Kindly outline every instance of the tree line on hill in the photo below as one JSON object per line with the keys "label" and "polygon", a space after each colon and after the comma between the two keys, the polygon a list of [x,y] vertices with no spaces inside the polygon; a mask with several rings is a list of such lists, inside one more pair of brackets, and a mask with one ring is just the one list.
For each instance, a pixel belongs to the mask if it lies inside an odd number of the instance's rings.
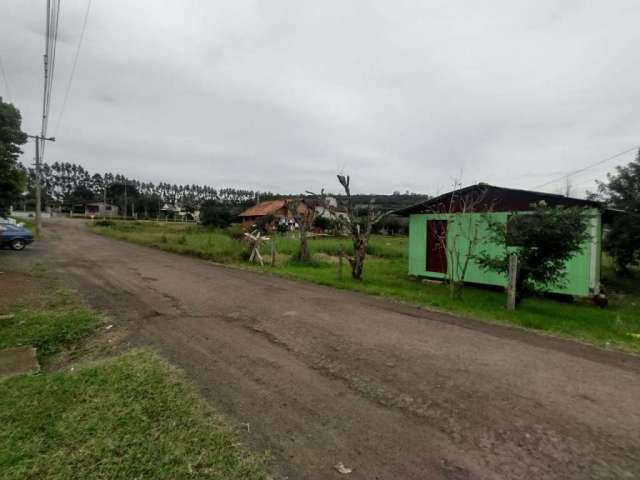
{"label": "tree line on hill", "polygon": [[[137,215],[152,218],[158,216],[164,204],[180,207],[187,211],[198,210],[205,203],[225,207],[234,214],[261,201],[290,197],[292,195],[233,188],[216,189],[209,186],[172,184],[164,182],[156,183],[143,181],[108,172],[104,174],[90,172],[80,165],[64,162],[57,162],[50,164],[44,163],[41,168],[42,208],[50,207],[63,212],[80,211],[86,204],[99,201],[104,201],[118,206],[124,215],[126,186],[127,215],[133,215],[134,209]],[[374,198],[378,208],[385,210],[393,210],[414,204],[427,199],[427,195],[396,192],[390,195],[380,195],[364,194],[353,195],[354,204],[365,208]],[[26,194],[18,204],[21,208],[33,209],[35,205],[35,188],[36,176],[34,167],[26,169]]]}
{"label": "tree line on hill", "polygon": [[[228,188],[216,189],[208,186],[171,184],[166,182],[154,183],[128,178],[121,174],[106,173],[102,174],[89,172],[83,166],[70,163],[56,162],[52,164],[43,164],[41,171],[42,196],[43,208],[50,207],[63,212],[69,212],[79,209],[83,211],[85,204],[102,201],[119,206],[121,214],[125,214],[125,196],[126,198],[126,215],[132,215],[134,210],[138,216],[157,217],[164,205],[178,206],[187,211],[197,210],[203,202],[208,201],[227,206],[243,208],[254,203],[257,193],[251,190]],[[26,191],[22,204],[28,209],[34,207],[34,194],[36,177],[34,168],[29,168],[27,172]],[[266,197],[273,196],[269,192],[261,195]]]}

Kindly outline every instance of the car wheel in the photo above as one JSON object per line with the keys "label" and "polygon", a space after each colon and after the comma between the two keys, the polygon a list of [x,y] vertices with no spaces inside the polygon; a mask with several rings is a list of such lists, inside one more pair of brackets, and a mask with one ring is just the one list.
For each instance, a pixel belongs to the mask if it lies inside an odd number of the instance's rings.
{"label": "car wheel", "polygon": [[20,239],[14,239],[11,243],[11,248],[18,251],[22,250],[26,247],[26,243],[24,240]]}

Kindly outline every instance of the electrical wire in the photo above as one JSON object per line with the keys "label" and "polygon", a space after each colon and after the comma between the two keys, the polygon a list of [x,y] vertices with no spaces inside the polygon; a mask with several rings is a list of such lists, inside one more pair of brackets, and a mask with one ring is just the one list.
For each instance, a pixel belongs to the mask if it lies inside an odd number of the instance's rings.
{"label": "electrical wire", "polygon": [[79,56],[85,33],[92,1],[93,0],[88,0],[83,22],[75,54],[69,79],[67,85],[61,108],[54,132],[54,136],[57,135],[66,107],[70,93],[71,88],[77,65]]}
{"label": "electrical wire", "polygon": [[50,52],[48,57],[49,61],[49,70],[47,96],[47,114],[45,120],[45,126],[43,136],[45,136],[47,131],[50,110],[51,98],[53,89],[55,74],[55,63],[56,57],[59,20],[60,8],[60,1],[54,1],[54,7],[55,15],[51,15],[52,28],[51,33],[53,40],[50,44]]}
{"label": "electrical wire", "polygon": [[[41,130],[41,137],[46,137],[47,133],[52,93],[54,82],[56,51],[59,27],[60,9],[60,0],[54,0],[47,3],[47,34],[45,51],[46,59],[46,78],[43,95],[43,110]],[[44,155],[46,142],[41,139],[40,160],[44,159]]]}
{"label": "electrical wire", "polygon": [[550,184],[563,180],[580,173],[607,162],[626,154],[639,148],[637,145],[633,147],[606,158],[598,161],[585,167],[575,170],[553,180],[546,182],[533,188],[536,189],[541,188]]}

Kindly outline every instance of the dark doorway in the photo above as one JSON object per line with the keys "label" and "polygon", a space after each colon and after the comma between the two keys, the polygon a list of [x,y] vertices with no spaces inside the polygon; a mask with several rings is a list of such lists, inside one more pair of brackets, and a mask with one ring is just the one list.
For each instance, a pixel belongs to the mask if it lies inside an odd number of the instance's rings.
{"label": "dark doorway", "polygon": [[427,220],[427,255],[426,270],[430,272],[447,273],[446,241],[447,237],[447,220]]}

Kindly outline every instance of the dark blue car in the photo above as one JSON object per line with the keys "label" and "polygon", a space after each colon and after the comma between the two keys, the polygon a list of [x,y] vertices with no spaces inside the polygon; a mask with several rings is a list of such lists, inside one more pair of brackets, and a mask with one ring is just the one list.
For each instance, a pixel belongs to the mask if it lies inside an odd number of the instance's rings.
{"label": "dark blue car", "polygon": [[26,246],[34,241],[34,237],[31,232],[23,227],[14,224],[4,223],[0,225],[0,246],[3,247],[8,246],[15,250],[23,250]]}

